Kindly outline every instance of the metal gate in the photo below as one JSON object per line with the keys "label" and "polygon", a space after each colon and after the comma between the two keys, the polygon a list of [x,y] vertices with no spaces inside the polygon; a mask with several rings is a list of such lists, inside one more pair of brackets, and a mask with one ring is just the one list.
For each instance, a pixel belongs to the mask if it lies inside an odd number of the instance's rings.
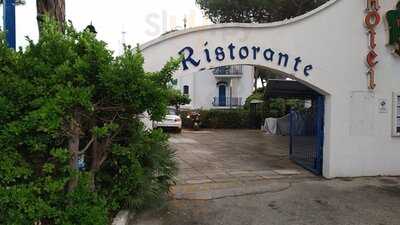
{"label": "metal gate", "polygon": [[317,175],[322,175],[323,153],[324,127],[324,96],[317,96],[312,101],[312,107],[308,110],[302,112],[298,111],[292,110],[290,114],[290,151],[289,155],[291,160]]}

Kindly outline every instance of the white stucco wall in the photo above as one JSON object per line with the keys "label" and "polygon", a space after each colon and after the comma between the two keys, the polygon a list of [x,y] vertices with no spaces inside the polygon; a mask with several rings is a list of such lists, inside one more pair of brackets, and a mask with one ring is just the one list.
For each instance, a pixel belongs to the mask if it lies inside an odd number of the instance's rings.
{"label": "white stucco wall", "polygon": [[[322,7],[299,18],[289,21],[261,25],[245,24],[216,25],[191,29],[171,34],[141,46],[146,60],[145,69],[151,71],[159,70],[166,61],[172,56],[176,56],[179,51],[187,46],[191,46],[194,50],[195,57],[201,59],[200,65],[196,67],[190,65],[188,70],[180,71],[181,75],[190,74],[202,68],[210,68],[223,65],[244,64],[263,66],[283,72],[316,89],[326,96],[325,130],[323,176],[328,177],[385,175],[400,175],[400,138],[392,137],[391,133],[392,123],[392,92],[400,92],[400,58],[393,55],[390,48],[386,45],[388,38],[388,32],[384,22],[377,29],[377,46],[376,51],[379,56],[379,63],[376,68],[376,90],[368,92],[365,59],[368,52],[368,40],[363,22],[365,16],[366,0],[333,0]],[[277,52],[287,53],[290,57],[290,62],[287,67],[279,66],[276,60],[272,62],[266,61],[261,53],[255,60],[250,56],[243,60],[237,57],[233,60],[228,57],[224,61],[219,61],[214,58],[209,64],[204,54],[204,46],[207,41],[207,47],[212,53],[216,47],[221,46],[228,52],[227,47],[232,42],[238,47],[245,46],[259,46],[263,49],[270,48]],[[380,2],[382,7],[380,11],[382,15],[388,11],[394,9],[398,0],[385,0]],[[378,106],[378,99],[387,99],[390,105],[388,113],[379,113]],[[301,70],[294,72],[293,59],[299,55],[302,59]],[[304,75],[303,67],[312,63],[313,69],[308,77]],[[200,75],[195,79],[202,79]]]}

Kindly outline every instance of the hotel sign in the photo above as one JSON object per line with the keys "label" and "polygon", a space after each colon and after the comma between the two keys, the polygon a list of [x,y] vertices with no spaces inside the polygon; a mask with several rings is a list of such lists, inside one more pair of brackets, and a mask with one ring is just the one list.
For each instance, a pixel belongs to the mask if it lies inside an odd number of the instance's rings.
{"label": "hotel sign", "polygon": [[376,46],[376,33],[375,28],[379,25],[381,21],[381,17],[378,11],[380,10],[379,0],[367,0],[367,8],[366,10],[367,14],[365,18],[365,24],[368,30],[369,42],[369,50],[370,50],[367,56],[367,61],[369,81],[369,89],[373,90],[376,86],[375,81],[375,67],[378,62],[376,59],[377,59],[378,55],[375,50]]}

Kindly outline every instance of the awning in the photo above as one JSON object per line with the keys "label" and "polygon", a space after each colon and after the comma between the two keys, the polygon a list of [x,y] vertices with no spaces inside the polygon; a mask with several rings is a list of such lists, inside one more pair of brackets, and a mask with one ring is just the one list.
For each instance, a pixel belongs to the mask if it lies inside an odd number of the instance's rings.
{"label": "awning", "polygon": [[297,81],[292,80],[272,79],[268,80],[265,93],[265,99],[274,98],[294,98],[307,99],[315,97],[320,95],[319,93],[315,91],[311,88]]}

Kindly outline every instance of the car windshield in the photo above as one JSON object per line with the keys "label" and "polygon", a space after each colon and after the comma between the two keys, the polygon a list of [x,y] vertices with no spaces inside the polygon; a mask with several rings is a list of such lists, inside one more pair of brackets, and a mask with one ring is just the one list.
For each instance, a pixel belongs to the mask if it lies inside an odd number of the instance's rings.
{"label": "car windshield", "polygon": [[168,115],[177,115],[177,113],[175,109],[168,109]]}

